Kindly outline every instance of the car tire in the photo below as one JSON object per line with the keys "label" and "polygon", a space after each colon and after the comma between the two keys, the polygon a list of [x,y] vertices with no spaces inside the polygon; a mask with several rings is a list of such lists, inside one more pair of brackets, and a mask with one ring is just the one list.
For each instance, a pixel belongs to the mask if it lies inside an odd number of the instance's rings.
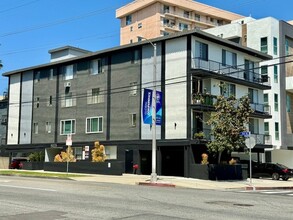
{"label": "car tire", "polygon": [[286,181],[290,178],[288,177],[283,177],[282,179],[285,181]]}
{"label": "car tire", "polygon": [[273,173],[272,175],[272,179],[275,180],[279,180],[280,177],[278,173]]}

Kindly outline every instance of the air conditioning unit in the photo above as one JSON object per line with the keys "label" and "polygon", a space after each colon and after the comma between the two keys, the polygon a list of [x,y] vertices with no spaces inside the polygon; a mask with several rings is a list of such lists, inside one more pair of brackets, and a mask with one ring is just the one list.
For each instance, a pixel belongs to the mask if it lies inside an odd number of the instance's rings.
{"label": "air conditioning unit", "polygon": [[71,82],[65,82],[64,85],[64,87],[71,87]]}

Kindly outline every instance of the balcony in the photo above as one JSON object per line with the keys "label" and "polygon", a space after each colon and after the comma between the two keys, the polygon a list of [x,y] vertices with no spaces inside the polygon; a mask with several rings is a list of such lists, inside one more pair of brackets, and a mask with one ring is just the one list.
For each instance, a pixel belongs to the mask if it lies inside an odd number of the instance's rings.
{"label": "balcony", "polygon": [[253,132],[250,136],[254,138],[256,143],[256,145],[272,145],[272,139],[271,135],[259,134],[253,134]]}
{"label": "balcony", "polygon": [[196,93],[198,94],[192,94],[192,101],[193,109],[203,111],[207,111],[207,112],[215,110],[214,109],[214,104],[216,101],[216,96],[208,94],[200,93]]}
{"label": "balcony", "polygon": [[198,130],[200,129],[195,128],[193,133],[193,139],[197,141],[199,143],[203,143],[211,140],[211,129],[204,129]]}
{"label": "balcony", "polygon": [[255,111],[252,113],[252,117],[254,117],[266,119],[272,118],[271,113],[271,109],[270,105],[266,104],[252,103],[251,102],[250,107]]}
{"label": "balcony", "polygon": [[245,69],[243,65],[241,66],[236,66],[222,65],[222,63],[210,60],[204,60],[200,58],[193,58],[192,61],[191,71],[192,75],[203,78],[215,78],[226,81],[251,87],[265,90],[270,88],[270,78],[266,75],[262,75],[253,71]]}

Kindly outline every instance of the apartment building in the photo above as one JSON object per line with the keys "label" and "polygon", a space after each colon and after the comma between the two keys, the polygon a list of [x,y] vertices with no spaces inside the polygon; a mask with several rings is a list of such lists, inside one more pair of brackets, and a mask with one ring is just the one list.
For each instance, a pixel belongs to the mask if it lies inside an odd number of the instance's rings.
{"label": "apartment building", "polygon": [[[272,106],[272,119],[265,119],[265,133],[271,135],[274,149],[292,149],[293,145],[293,115],[292,111],[293,105],[293,66],[292,62],[293,46],[293,26],[286,22],[270,17],[256,20],[250,17],[234,21],[230,24],[204,31],[221,37],[233,41],[270,55],[274,58],[269,61],[260,62],[261,68],[261,73],[264,75],[268,75],[271,79],[271,89],[264,92],[264,102]],[[256,67],[248,62],[247,61],[246,65],[252,69]]]}
{"label": "apartment building", "polygon": [[116,18],[120,19],[121,22],[120,27],[120,44],[123,45],[136,42],[141,40],[144,38],[150,39],[175,33],[187,30],[210,28],[227,24],[234,20],[242,18],[243,16],[226,11],[191,0],[136,0],[116,10]]}
{"label": "apartment building", "polygon": [[5,92],[3,96],[0,96],[0,156],[4,155],[4,149],[1,147],[4,146],[6,143],[6,135],[7,117],[7,113],[8,101],[8,97],[6,93]]}
{"label": "apartment building", "polygon": [[[153,83],[154,46],[146,41],[127,45],[70,58],[4,73],[3,75],[9,78],[9,102],[7,140],[6,150],[12,152],[31,151],[46,149],[46,161],[53,161],[55,149],[64,149],[67,135],[72,135],[72,145],[77,161],[90,161],[92,156],[87,154],[93,147],[93,142],[99,140],[105,147],[107,159],[111,161],[121,161],[123,172],[132,172],[132,163],[138,163],[142,174],[151,174],[151,168],[152,130],[151,125],[143,121],[143,106],[146,89],[152,89]],[[220,82],[226,84],[225,96],[234,95],[238,98],[248,94],[256,99],[250,104],[255,111],[251,116],[251,127],[257,129],[253,135],[257,136],[257,145],[252,151],[262,153],[263,149],[270,146],[270,136],[265,134],[264,119],[271,117],[269,106],[263,103],[263,90],[270,89],[270,83],[269,76],[260,75],[259,69],[249,69],[244,63],[249,62],[259,68],[259,62],[271,59],[271,57],[258,51],[241,46],[232,42],[198,30],[193,30],[153,39],[152,44],[156,43],[157,51],[156,58],[157,90],[162,92],[161,101],[162,108],[161,119],[161,125],[157,125],[157,174],[162,175],[168,175],[192,177],[192,165],[201,161],[201,154],[206,151],[206,143],[211,139],[209,126],[202,122],[207,120],[213,109],[214,97],[222,92],[219,86]],[[201,131],[205,132],[205,138],[199,140],[193,135]]]}

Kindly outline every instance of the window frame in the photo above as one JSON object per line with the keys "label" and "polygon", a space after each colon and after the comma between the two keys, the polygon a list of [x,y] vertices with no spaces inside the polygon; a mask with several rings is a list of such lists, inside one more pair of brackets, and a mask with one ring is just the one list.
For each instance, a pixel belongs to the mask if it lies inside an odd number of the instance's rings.
{"label": "window frame", "polygon": [[268,37],[264,37],[260,38],[260,51],[267,54],[268,52]]}
{"label": "window frame", "polygon": [[277,112],[279,111],[279,97],[277,93],[274,93],[274,111]]}
{"label": "window frame", "polygon": [[[63,136],[71,134],[75,134],[76,132],[76,119],[63,119],[65,120],[60,120],[60,135],[64,135]],[[66,131],[61,128],[64,128],[65,130],[65,126],[63,126],[63,123],[69,122],[68,121],[72,122],[71,123],[70,133],[63,132]],[[64,125],[66,125],[65,123]]]}
{"label": "window frame", "polygon": [[127,15],[125,18],[125,25],[127,26],[131,24],[132,24],[132,15]]}
{"label": "window frame", "polygon": [[129,123],[130,127],[136,127],[137,125],[137,114],[135,113],[130,113],[129,116]]}
{"label": "window frame", "polygon": [[[103,116],[95,116],[91,117],[86,117],[86,121],[85,132],[87,134],[102,133],[103,133]],[[97,119],[97,131],[92,131],[92,126],[91,124],[93,119]],[[90,123],[90,125],[89,125],[90,127],[88,127],[88,123]],[[88,128],[90,128],[90,131],[88,131]],[[100,124],[101,121],[101,126]]]}
{"label": "window frame", "polygon": [[274,55],[278,55],[278,38],[274,37],[273,38],[273,53]]}
{"label": "window frame", "polygon": [[279,131],[279,122],[275,122],[275,140],[279,140],[280,136]]}
{"label": "window frame", "polygon": [[50,121],[46,121],[45,125],[45,129],[46,133],[51,133],[52,131],[52,123]]}

